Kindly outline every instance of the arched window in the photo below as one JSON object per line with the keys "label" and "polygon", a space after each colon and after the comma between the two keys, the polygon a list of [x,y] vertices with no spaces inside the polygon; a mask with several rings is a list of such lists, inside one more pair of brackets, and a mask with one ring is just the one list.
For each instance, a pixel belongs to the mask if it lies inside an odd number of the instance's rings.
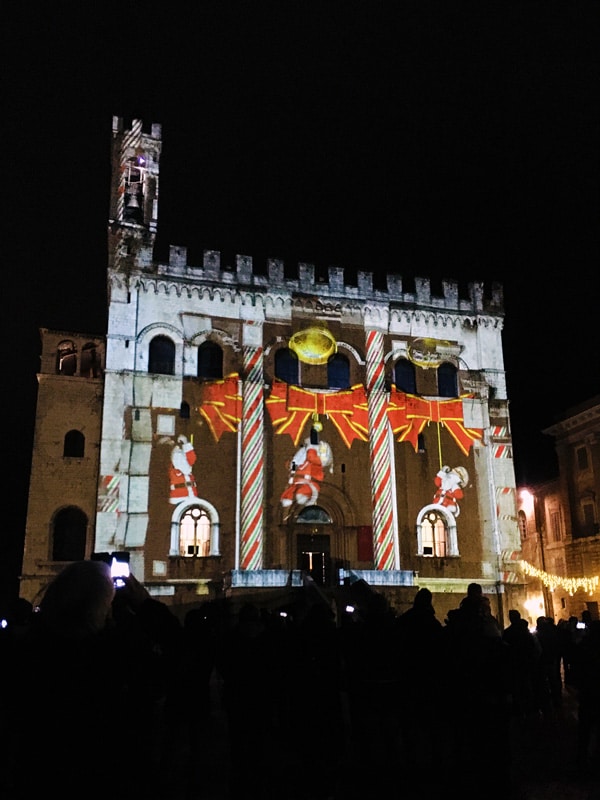
{"label": "arched window", "polygon": [[68,507],[58,512],[53,520],[52,543],[52,561],[73,561],[85,559],[87,526],[88,521],[86,515],[78,507]]}
{"label": "arched window", "polygon": [[174,375],[175,357],[175,344],[169,337],[162,335],[158,335],[151,340],[149,348],[149,361],[148,372],[157,374]]}
{"label": "arched window", "polygon": [[180,405],[180,410],[179,415],[181,419],[190,419],[190,406],[186,401],[182,401]]}
{"label": "arched window", "polygon": [[443,397],[458,397],[459,393],[458,388],[458,376],[456,367],[448,362],[444,362],[439,365],[437,372],[438,386],[438,396]]}
{"label": "arched window", "polygon": [[399,358],[394,367],[394,384],[398,390],[410,394],[416,394],[416,374],[414,364],[407,359]]}
{"label": "arched window", "polygon": [[298,515],[296,519],[296,523],[313,524],[325,524],[329,525],[333,523],[331,517],[324,509],[317,505],[314,505],[303,508]]}
{"label": "arched window", "polygon": [[275,376],[279,379],[289,384],[293,384],[298,385],[299,381],[299,364],[297,356],[288,348],[279,348],[275,354],[274,364],[275,370]]}
{"label": "arched window", "polygon": [[526,513],[522,510],[518,510],[518,524],[521,537],[522,540],[527,538],[527,532],[528,534],[527,525],[527,518]]}
{"label": "arched window", "polygon": [[57,352],[57,358],[56,373],[70,376],[75,375],[77,368],[77,349],[75,344],[73,341],[65,340],[58,345]]}
{"label": "arched window", "polygon": [[64,437],[63,457],[73,457],[80,458],[84,456],[85,444],[85,437],[79,430],[69,430]]}
{"label": "arched window", "polygon": [[81,354],[80,374],[85,377],[95,378],[99,377],[100,371],[100,364],[96,344],[92,342],[88,342],[82,347]]}
{"label": "arched window", "polygon": [[448,541],[446,521],[445,517],[436,510],[430,510],[423,518],[421,522],[422,551],[421,554],[425,556],[440,557],[446,557],[448,548],[447,545]]}
{"label": "arched window", "polygon": [[208,380],[223,380],[223,352],[220,346],[213,341],[207,340],[198,348],[198,378]]}
{"label": "arched window", "polygon": [[211,527],[210,517],[204,509],[198,506],[193,506],[186,509],[179,521],[179,555],[186,557],[207,557],[210,553]]}
{"label": "arched window", "polygon": [[214,506],[204,499],[198,498],[188,498],[183,500],[174,508],[171,520],[171,529],[169,555],[173,557],[195,557],[216,556],[220,555],[220,525],[218,512]]}
{"label": "arched window", "polygon": [[350,366],[348,358],[344,354],[336,353],[327,361],[327,387],[333,389],[345,389],[350,387]]}

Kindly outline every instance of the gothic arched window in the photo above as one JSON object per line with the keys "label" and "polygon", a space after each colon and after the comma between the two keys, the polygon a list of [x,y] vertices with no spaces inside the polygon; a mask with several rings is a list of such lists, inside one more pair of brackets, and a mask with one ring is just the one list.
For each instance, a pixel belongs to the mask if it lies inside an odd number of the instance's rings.
{"label": "gothic arched window", "polygon": [[414,364],[405,358],[399,358],[394,367],[394,384],[398,390],[410,394],[416,394],[416,374]]}
{"label": "gothic arched window", "polygon": [[198,369],[197,374],[198,378],[208,380],[223,380],[223,352],[221,347],[213,341],[207,340],[201,344],[198,350]]}
{"label": "gothic arched window", "polygon": [[81,354],[80,374],[85,377],[95,378],[99,377],[100,367],[97,346],[94,342],[88,342],[82,347]]}
{"label": "gothic arched window", "polygon": [[348,359],[344,354],[336,353],[327,361],[327,384],[328,388],[337,389],[345,389],[350,387],[350,364]]}
{"label": "gothic arched window", "polygon": [[422,555],[429,556],[445,557],[448,553],[448,535],[446,520],[442,514],[435,510],[430,510],[424,517],[421,522],[422,550]]}
{"label": "gothic arched window", "polygon": [[84,456],[85,442],[85,437],[79,430],[71,430],[66,433],[64,438],[63,453],[63,457],[73,457],[80,458]]}
{"label": "gothic arched window", "polygon": [[198,506],[191,506],[184,512],[179,521],[179,555],[186,557],[207,557],[210,553],[211,527],[210,518],[206,511]]}
{"label": "gothic arched window", "polygon": [[57,352],[57,364],[56,369],[57,373],[70,376],[75,375],[77,368],[77,348],[74,342],[72,341],[65,340],[58,345]]}
{"label": "gothic arched window", "polygon": [[173,375],[175,371],[175,344],[169,337],[162,335],[158,335],[151,340],[149,348],[149,354],[148,371],[151,373],[169,375]]}
{"label": "gothic arched window", "polygon": [[54,518],[52,528],[52,561],[73,561],[85,559],[87,524],[87,516],[78,507],[68,507],[58,512]]}
{"label": "gothic arched window", "polygon": [[274,364],[275,368],[275,376],[279,379],[289,384],[299,385],[299,362],[297,356],[288,348],[279,348],[275,354]]}
{"label": "gothic arched window", "polygon": [[458,397],[459,393],[458,386],[458,373],[457,369],[454,365],[447,362],[442,362],[437,370],[438,388],[438,396],[443,397]]}

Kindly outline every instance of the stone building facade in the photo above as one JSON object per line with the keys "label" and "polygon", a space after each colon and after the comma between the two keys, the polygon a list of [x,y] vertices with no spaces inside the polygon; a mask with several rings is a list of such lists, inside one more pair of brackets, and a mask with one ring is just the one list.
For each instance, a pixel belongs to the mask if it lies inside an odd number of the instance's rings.
{"label": "stone building facade", "polygon": [[[108,240],[108,330],[105,338],[42,330],[42,359],[21,592],[31,600],[65,561],[101,552],[128,551],[134,574],[166,602],[183,609],[203,598],[301,585],[307,575],[324,590],[362,579],[400,606],[410,603],[418,585],[431,588],[440,618],[460,601],[470,581],[480,582],[501,619],[525,584],[507,555],[519,550],[515,480],[502,343],[503,287],[472,282],[463,293],[455,281],[444,281],[441,296],[432,295],[429,279],[388,275],[386,290],[375,288],[372,273],[358,272],[355,285],[346,282],[343,268],[331,266],[322,278],[312,264],[299,264],[293,278],[276,258],[259,272],[249,256],[237,256],[233,264],[221,264],[220,252],[205,250],[202,265],[189,264],[185,246],[171,246],[168,264],[155,261],[162,131],[156,124],[147,133],[138,119],[128,128],[115,117]],[[96,360],[92,371],[81,360],[93,344]],[[73,456],[68,454],[67,437],[80,443]],[[58,354],[71,350],[71,366]]]}
{"label": "stone building facade", "polygon": [[600,495],[600,395],[567,410],[562,419],[543,431],[554,438],[559,474],[556,479],[526,487],[518,487],[518,516],[522,543],[520,558],[530,565],[527,606],[533,623],[538,615],[548,615],[557,620],[580,615],[587,609],[595,619],[600,618],[600,516],[598,510],[598,499]]}

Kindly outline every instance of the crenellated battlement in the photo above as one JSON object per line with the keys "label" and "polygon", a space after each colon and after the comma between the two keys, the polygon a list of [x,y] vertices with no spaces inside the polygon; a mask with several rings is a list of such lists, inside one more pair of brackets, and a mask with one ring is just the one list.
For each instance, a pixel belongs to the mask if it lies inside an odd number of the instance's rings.
{"label": "crenellated battlement", "polygon": [[308,263],[298,263],[295,278],[285,278],[284,261],[277,259],[267,259],[267,274],[254,272],[252,256],[235,255],[235,267],[222,268],[220,251],[204,250],[202,266],[188,264],[187,246],[170,245],[168,264],[156,263],[154,249],[158,220],[158,190],[162,141],[162,126],[153,122],[149,132],[144,133],[142,121],[135,118],[127,128],[120,117],[113,117],[113,172],[109,226],[109,272],[131,275],[135,272],[157,275],[168,283],[183,283],[211,288],[227,287],[233,292],[246,294],[255,292],[306,296],[353,303],[380,303],[412,310],[459,312],[468,315],[488,315],[500,318],[504,316],[502,284],[492,283],[489,293],[485,293],[482,281],[467,283],[467,297],[460,297],[458,282],[443,279],[441,296],[432,294],[430,278],[417,277],[410,281],[410,290],[405,286],[401,275],[391,274],[386,275],[386,289],[375,288],[373,272],[358,270],[355,284],[345,282],[344,268],[329,266],[326,279],[316,276],[315,265]]}
{"label": "crenellated battlement", "polygon": [[442,280],[443,296],[434,296],[431,291],[431,282],[429,278],[418,277],[414,279],[415,291],[403,291],[403,280],[401,275],[391,274],[386,275],[387,290],[374,289],[373,272],[357,271],[356,285],[346,284],[344,278],[344,268],[336,266],[328,267],[328,280],[316,279],[315,265],[307,263],[298,263],[297,278],[286,278],[284,274],[284,261],[277,259],[267,259],[267,274],[254,274],[252,256],[236,255],[235,270],[221,267],[221,255],[219,251],[205,249],[202,267],[187,264],[187,247],[170,245],[169,264],[158,264],[155,269],[159,275],[182,279],[189,282],[226,285],[232,288],[280,291],[289,294],[305,294],[327,298],[382,302],[388,304],[401,304],[407,307],[423,307],[470,313],[489,313],[503,317],[503,287],[499,282],[492,283],[490,296],[485,294],[483,282],[468,282],[468,298],[460,298],[458,282],[449,280]]}

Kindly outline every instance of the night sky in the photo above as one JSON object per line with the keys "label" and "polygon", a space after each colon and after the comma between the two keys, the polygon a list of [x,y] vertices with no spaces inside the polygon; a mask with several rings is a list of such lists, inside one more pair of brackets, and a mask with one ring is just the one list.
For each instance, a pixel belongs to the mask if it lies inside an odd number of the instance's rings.
{"label": "night sky", "polygon": [[282,258],[291,277],[299,261],[314,263],[319,276],[331,265],[345,267],[346,283],[353,283],[356,269],[371,271],[383,289],[385,273],[431,278],[433,293],[441,293],[441,279],[456,279],[465,294],[468,281],[503,283],[506,315],[503,334],[517,482],[528,483],[554,477],[556,468],[552,439],[541,432],[567,409],[600,393],[597,321],[600,292],[599,262],[600,4],[596,2],[443,2],[322,2],[177,3],[15,4],[2,12],[3,117],[3,220],[4,328],[8,441],[7,453],[16,453],[17,491],[11,493],[14,513],[1,545],[3,563],[18,564],[24,528],[40,346],[38,327],[102,334],[106,329],[106,243],[112,115],[163,125],[157,257],[166,261],[170,244],[188,246],[188,263],[201,264],[203,249],[221,250],[223,263],[232,263],[236,253],[253,256],[255,272],[265,271],[267,258]]}

